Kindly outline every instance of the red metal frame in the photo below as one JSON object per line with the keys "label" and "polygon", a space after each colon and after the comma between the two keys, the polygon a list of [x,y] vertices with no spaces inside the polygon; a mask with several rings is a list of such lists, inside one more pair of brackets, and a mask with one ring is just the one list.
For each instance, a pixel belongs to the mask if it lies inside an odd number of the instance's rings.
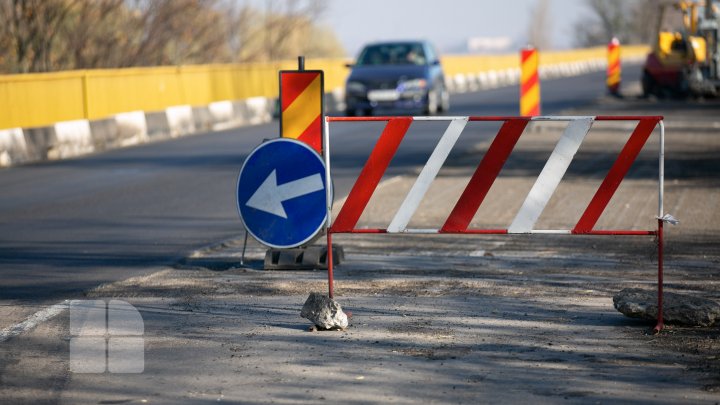
{"label": "red metal frame", "polygon": [[657,124],[661,120],[655,119],[641,118],[632,134],[622,150],[588,206],[573,230],[573,233],[583,234],[591,231],[614,194],[652,132]]}
{"label": "red metal frame", "polygon": [[479,208],[520,137],[530,120],[525,118],[519,120],[505,121],[474,173],[451,213],[440,230],[443,233],[449,233],[466,231],[473,217]]}
{"label": "red metal frame", "polygon": [[[595,116],[594,121],[639,121],[636,127],[577,223],[567,234],[606,236],[656,236],[658,251],[658,316],[654,332],[659,332],[663,327],[663,220],[658,218],[658,230],[594,230],[593,228],[658,123],[663,120],[663,116]],[[356,225],[403,138],[413,121],[413,117],[326,117],[326,122],[384,121],[388,122],[349,194],[335,221],[327,228],[329,297],[334,297],[333,284],[332,233],[365,234],[386,234],[388,229],[355,229]],[[436,233],[441,234],[460,234],[497,235],[508,234],[508,229],[469,229],[469,225],[508,158],[532,117],[512,117],[500,116],[492,117],[470,116],[467,120],[478,122],[504,122],[445,223]]]}
{"label": "red metal frame", "polygon": [[413,121],[411,117],[391,118],[377,142],[357,180],[350,192],[346,201],[332,226],[332,231],[336,233],[351,231],[355,226],[381,179],[405,134]]}
{"label": "red metal frame", "polygon": [[334,282],[333,271],[333,266],[332,243],[332,232],[328,228],[327,235],[327,252],[328,274],[328,278],[329,298],[334,299],[334,290],[333,286]]}

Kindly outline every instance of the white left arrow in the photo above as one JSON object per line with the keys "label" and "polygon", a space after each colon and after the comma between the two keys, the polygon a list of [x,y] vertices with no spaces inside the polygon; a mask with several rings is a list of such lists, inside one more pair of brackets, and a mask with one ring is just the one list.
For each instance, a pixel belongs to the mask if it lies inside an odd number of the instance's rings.
{"label": "white left arrow", "polygon": [[253,208],[287,219],[287,214],[282,204],[285,201],[318,191],[323,190],[324,188],[321,175],[318,173],[280,185],[277,184],[276,170],[273,170],[246,203],[247,206]]}

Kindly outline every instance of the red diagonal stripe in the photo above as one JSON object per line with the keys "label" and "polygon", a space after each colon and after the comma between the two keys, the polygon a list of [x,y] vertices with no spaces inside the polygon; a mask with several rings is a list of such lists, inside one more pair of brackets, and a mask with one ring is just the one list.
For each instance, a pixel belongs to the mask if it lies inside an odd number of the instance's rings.
{"label": "red diagonal stripe", "polygon": [[390,119],[373,149],[368,159],[331,228],[331,232],[349,232],[353,230],[395,153],[412,122],[412,117]]}
{"label": "red diagonal stripe", "polygon": [[317,117],[308,127],[297,139],[306,143],[318,152],[322,154],[322,115],[318,115]]}
{"label": "red diagonal stripe", "polygon": [[620,61],[618,60],[608,65],[608,72],[612,72],[616,71],[620,69]]}
{"label": "red diagonal stripe", "polygon": [[442,228],[439,232],[461,232],[467,229],[471,221],[498,175],[530,119],[510,119],[503,124],[488,150],[481,161],[457,203]]}
{"label": "red diagonal stripe", "polygon": [[318,72],[281,72],[281,94],[282,92],[281,109],[284,111],[312,82],[320,73]]}
{"label": "red diagonal stripe", "polygon": [[578,222],[572,232],[577,234],[590,232],[593,228],[633,163],[652,132],[659,121],[659,118],[644,118],[639,121],[633,133],[625,145],[605,178],[596,192],[593,198]]}
{"label": "red diagonal stripe", "polygon": [[536,51],[535,49],[531,49],[529,50],[525,49],[521,51],[521,63],[525,63]]}
{"label": "red diagonal stripe", "polygon": [[527,93],[532,87],[538,83],[539,79],[539,77],[537,71],[535,73],[528,78],[525,82],[521,83],[521,96]]}
{"label": "red diagonal stripe", "polygon": [[524,116],[539,116],[540,114],[540,107],[539,103],[535,103],[533,106],[528,109],[528,111],[524,112],[523,113]]}

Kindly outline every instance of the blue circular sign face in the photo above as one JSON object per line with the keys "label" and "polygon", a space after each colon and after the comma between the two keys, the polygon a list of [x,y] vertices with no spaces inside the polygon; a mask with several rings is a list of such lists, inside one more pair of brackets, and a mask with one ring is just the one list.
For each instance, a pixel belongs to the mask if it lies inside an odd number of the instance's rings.
{"label": "blue circular sign face", "polygon": [[286,138],[278,138],[262,144],[252,151],[243,164],[238,178],[237,191],[238,211],[247,231],[258,241],[268,246],[278,248],[289,248],[301,246],[314,238],[324,226],[327,217],[326,194],[325,165],[319,154],[303,142]]}

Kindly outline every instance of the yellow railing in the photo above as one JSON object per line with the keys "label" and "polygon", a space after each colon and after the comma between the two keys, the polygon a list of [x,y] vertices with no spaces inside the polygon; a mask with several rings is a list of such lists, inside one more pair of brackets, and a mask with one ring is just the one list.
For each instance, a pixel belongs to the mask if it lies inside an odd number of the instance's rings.
{"label": "yellow railing", "polygon": [[[494,70],[502,70],[506,69],[519,68],[520,62],[519,51],[517,54],[464,56],[450,56],[444,57],[442,61],[445,72],[449,77],[456,74],[473,73]],[[539,62],[541,67],[551,65],[597,59],[605,60],[607,56],[607,51],[606,47],[591,48],[574,50],[541,52],[539,54]],[[622,46],[620,55],[624,58],[629,57],[643,57],[649,53],[649,47],[644,46]]]}
{"label": "yellow railing", "polygon": [[[278,97],[278,71],[282,69],[296,69],[296,61],[245,64],[88,70],[35,74],[11,75],[0,75],[0,129],[19,127],[32,127],[48,125],[60,121],[79,119],[98,119],[122,112],[139,110],[148,111],[158,111],[172,105],[205,105],[215,101],[244,99],[252,97]],[[495,56],[445,56],[442,62],[448,75],[518,67],[518,54]],[[325,71],[325,90],[330,91],[342,86],[349,70],[344,66],[348,59],[308,59],[306,69],[321,69]],[[579,50],[540,53],[540,65],[553,64],[605,57],[605,47]],[[623,47],[622,52],[623,57],[648,53],[648,47]]]}

